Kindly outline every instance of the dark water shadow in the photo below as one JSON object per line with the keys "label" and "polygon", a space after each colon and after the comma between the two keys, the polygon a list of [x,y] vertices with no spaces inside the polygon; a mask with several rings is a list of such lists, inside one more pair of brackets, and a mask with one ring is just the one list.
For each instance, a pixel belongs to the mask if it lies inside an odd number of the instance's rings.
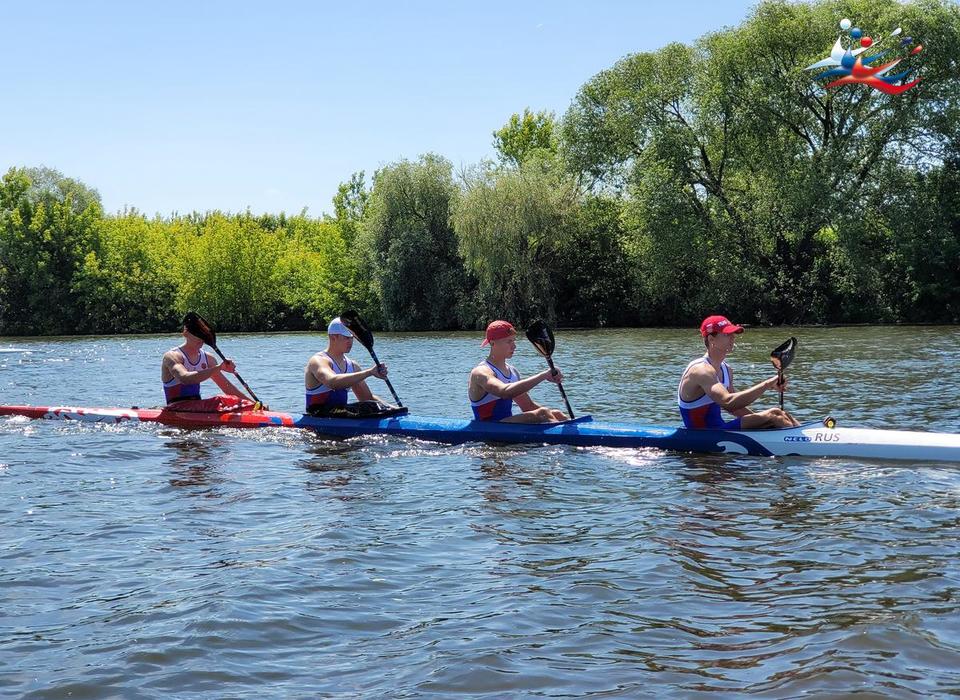
{"label": "dark water shadow", "polygon": [[[541,452],[529,452],[525,450],[510,450],[508,454],[485,456],[480,462],[479,473],[484,485],[480,492],[485,501],[492,504],[534,499],[541,502],[551,501],[554,497],[554,491],[550,481],[558,475],[558,466],[551,461],[540,462],[534,465],[526,463],[521,457],[539,454]],[[516,493],[512,493],[513,487],[519,487]]]}
{"label": "dark water shadow", "polygon": [[176,489],[186,488],[194,489],[195,494],[207,498],[221,498],[223,494],[219,488],[225,481],[220,468],[224,458],[225,442],[214,433],[203,433],[178,431],[172,434],[177,437],[164,443],[164,448],[175,451],[169,463],[169,468],[172,474],[169,484]]}
{"label": "dark water shadow", "polygon": [[[340,490],[351,485],[354,480],[362,473],[369,464],[369,460],[365,455],[365,450],[352,439],[318,438],[307,447],[307,456],[297,462],[296,466],[309,474],[304,484],[304,489],[313,496],[322,499],[327,498],[331,489]],[[335,496],[341,500],[351,500],[362,499],[361,495],[339,491]]]}

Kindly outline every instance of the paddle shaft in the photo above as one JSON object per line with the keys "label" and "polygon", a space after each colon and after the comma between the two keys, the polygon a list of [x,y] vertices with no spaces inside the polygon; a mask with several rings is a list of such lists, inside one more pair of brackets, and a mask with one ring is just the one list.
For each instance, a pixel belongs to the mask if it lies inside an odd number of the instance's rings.
{"label": "paddle shaft", "polygon": [[[259,403],[262,403],[246,382],[243,379],[239,373],[235,371],[233,374],[254,400]],[[208,343],[216,353],[220,357],[222,361],[226,361],[226,359],[215,343]]]}
{"label": "paddle shaft", "polygon": [[[784,404],[784,392],[782,388],[781,388],[779,392],[779,405],[781,410],[783,410]],[[782,369],[778,369],[778,384],[782,387],[784,378],[783,371]]]}
{"label": "paddle shaft", "polygon": [[[557,385],[566,407],[568,415],[571,420],[575,418],[575,416],[562,384],[558,382]],[[546,356],[546,359],[553,374],[557,374],[557,371],[552,360],[552,356]]]}
{"label": "paddle shaft", "polygon": [[[398,407],[404,407],[389,379],[385,377],[384,380],[392,395],[395,400]],[[372,347],[368,347],[367,349],[379,369],[382,365]]]}

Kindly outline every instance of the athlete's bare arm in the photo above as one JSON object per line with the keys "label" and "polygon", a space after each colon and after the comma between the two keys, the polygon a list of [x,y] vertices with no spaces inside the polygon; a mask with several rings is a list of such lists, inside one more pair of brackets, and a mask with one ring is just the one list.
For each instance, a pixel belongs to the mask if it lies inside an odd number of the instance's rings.
{"label": "athlete's bare arm", "polygon": [[305,381],[307,389],[312,389],[322,384],[335,390],[344,389],[351,389],[358,401],[374,400],[386,403],[372,392],[364,380],[369,377],[384,379],[389,375],[387,365],[374,366],[366,370],[360,369],[350,373],[337,373],[328,358],[318,353],[311,358],[305,370]]}
{"label": "athlete's bare arm", "polygon": [[164,382],[176,377],[181,384],[198,384],[206,380],[219,375],[223,372],[235,373],[235,365],[233,361],[228,359],[222,365],[218,365],[216,361],[207,353],[207,369],[194,371],[188,370],[182,362],[182,357],[179,351],[171,350],[164,354],[162,362],[162,378]]}
{"label": "athlete's bare arm", "polygon": [[[556,383],[562,382],[563,376],[559,369],[556,375],[552,375],[552,370],[548,369],[524,379],[509,383],[504,382],[495,376],[494,371],[484,364],[477,367],[471,372],[470,398],[477,401],[486,393],[502,398],[514,399],[522,410],[526,410],[521,404],[521,396],[526,395],[528,391],[544,381],[550,381]],[[532,401],[527,396],[527,400]]]}
{"label": "athlete's bare arm", "polygon": [[747,389],[737,392],[732,392],[719,381],[712,367],[706,363],[692,367],[685,378],[683,390],[688,390],[692,387],[696,387],[724,409],[736,415],[745,415],[737,412],[745,409],[762,395],[766,391],[777,387],[778,377],[774,376]]}
{"label": "athlete's bare arm", "polygon": [[[224,372],[235,373],[235,367],[233,361],[228,359],[219,366],[220,372],[215,373],[211,377],[224,394],[252,400],[252,397],[248,397],[241,389],[236,386],[225,376]],[[208,366],[217,365],[216,359],[212,357],[208,352],[207,357]]]}

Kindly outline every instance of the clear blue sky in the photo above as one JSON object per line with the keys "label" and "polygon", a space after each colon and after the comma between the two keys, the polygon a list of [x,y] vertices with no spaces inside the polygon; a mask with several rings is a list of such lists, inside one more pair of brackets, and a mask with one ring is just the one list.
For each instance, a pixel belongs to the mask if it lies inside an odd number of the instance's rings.
{"label": "clear blue sky", "polygon": [[524,107],[563,114],[584,82],[626,54],[655,49],[673,41],[690,42],[706,32],[741,23],[755,3],[740,0],[640,2],[455,2],[182,2],[36,2],[7,3],[3,13],[2,108],[0,112],[0,168],[46,165],[97,188],[109,213],[130,205],[148,214],[210,210],[298,213],[305,206],[313,216],[329,211],[338,184],[360,169],[367,173],[401,158],[414,159],[426,152],[440,153],[459,167],[493,156],[491,133]]}

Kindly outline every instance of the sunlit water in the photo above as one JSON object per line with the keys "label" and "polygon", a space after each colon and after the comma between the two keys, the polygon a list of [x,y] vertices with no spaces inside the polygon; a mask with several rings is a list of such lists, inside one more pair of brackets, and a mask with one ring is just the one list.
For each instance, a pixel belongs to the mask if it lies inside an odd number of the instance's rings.
{"label": "sunlit water", "polygon": [[[36,698],[499,697],[889,696],[960,695],[960,469],[942,464],[681,455],[645,450],[524,446],[446,446],[380,437],[332,441],[296,429],[187,431],[148,425],[106,426],[3,418],[0,432],[0,696]],[[831,413],[846,425],[960,432],[960,329],[955,328],[749,330],[730,359],[739,387],[770,377],[769,352],[791,332],[800,338],[786,403],[802,419]],[[153,337],[0,340],[0,402],[147,407],[160,402],[159,357],[176,339]],[[674,425],[678,371],[702,349],[695,331],[626,330],[558,333],[557,358],[576,411],[601,418]],[[466,374],[482,356],[478,334],[383,335],[376,345],[402,398],[418,414],[466,417]],[[276,410],[301,408],[303,364],[323,338],[290,334],[222,336],[221,343],[256,392]],[[524,375],[542,369],[543,362],[524,341],[514,362]],[[560,406],[555,388],[541,384],[533,398]]]}

